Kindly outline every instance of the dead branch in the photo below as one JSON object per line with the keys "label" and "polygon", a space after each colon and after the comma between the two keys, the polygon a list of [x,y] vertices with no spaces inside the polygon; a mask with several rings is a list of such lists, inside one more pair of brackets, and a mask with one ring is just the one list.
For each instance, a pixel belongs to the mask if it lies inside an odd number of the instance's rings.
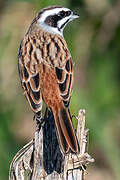
{"label": "dead branch", "polygon": [[17,153],[12,162],[10,167],[9,180],[43,180],[41,179],[48,180],[74,180],[72,179],[79,180],[84,180],[85,178],[86,165],[89,163],[94,161],[94,160],[88,153],[88,129],[85,129],[85,110],[80,110],[77,118],[78,122],[77,129],[77,136],[80,147],[80,154],[72,154],[70,153],[66,155],[63,155],[60,150],[59,145],[56,134],[56,129],[53,116],[50,110],[46,119],[45,123],[42,127],[38,128],[37,126],[36,130],[34,140],[29,143],[25,146]]}

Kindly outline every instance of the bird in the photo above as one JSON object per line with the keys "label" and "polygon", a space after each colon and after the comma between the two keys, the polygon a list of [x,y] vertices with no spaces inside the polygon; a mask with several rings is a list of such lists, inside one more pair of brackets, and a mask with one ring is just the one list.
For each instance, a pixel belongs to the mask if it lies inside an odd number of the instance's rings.
{"label": "bird", "polygon": [[29,103],[31,108],[35,115],[37,119],[41,119],[42,107],[42,103],[44,102],[48,108],[52,111],[54,118],[56,126],[60,146],[62,153],[66,154],[70,152],[75,153],[79,153],[79,147],[76,135],[74,130],[69,108],[70,100],[72,92],[73,78],[73,67],[72,58],[66,42],[64,38],[63,31],[66,25],[71,21],[79,17],[79,15],[69,9],[65,7],[59,6],[48,6],[50,7],[43,8],[36,16],[33,20],[27,32],[21,41],[18,53],[18,67],[21,84],[23,88],[25,97]]}

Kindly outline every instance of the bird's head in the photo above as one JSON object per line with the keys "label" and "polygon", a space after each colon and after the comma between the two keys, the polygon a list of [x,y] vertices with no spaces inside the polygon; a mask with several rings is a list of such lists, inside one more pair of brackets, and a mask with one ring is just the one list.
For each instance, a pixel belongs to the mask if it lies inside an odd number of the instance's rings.
{"label": "bird's head", "polygon": [[33,23],[35,22],[36,23],[38,27],[42,27],[45,30],[51,33],[63,35],[63,30],[68,23],[69,22],[79,17],[79,15],[71,11],[70,9],[58,6],[50,6],[52,7],[48,7],[41,10],[36,17],[33,22]]}

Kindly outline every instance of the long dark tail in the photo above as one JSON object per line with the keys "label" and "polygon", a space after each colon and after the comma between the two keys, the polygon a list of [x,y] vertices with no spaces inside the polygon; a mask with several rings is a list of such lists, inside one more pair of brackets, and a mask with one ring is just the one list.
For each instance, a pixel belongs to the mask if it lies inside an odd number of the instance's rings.
{"label": "long dark tail", "polygon": [[63,153],[68,153],[71,148],[71,150],[72,152],[77,153],[79,151],[79,147],[76,136],[74,131],[72,122],[70,114],[67,108],[62,108],[58,111],[60,112],[54,113],[53,111],[54,116],[57,129],[58,133],[58,135],[60,143]]}

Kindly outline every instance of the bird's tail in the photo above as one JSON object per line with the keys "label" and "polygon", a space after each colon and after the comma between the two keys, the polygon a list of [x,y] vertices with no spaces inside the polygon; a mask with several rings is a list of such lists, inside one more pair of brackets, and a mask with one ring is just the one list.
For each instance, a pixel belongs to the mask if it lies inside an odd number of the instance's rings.
{"label": "bird's tail", "polygon": [[68,153],[71,148],[71,150],[72,152],[77,153],[79,151],[79,147],[76,136],[74,130],[70,114],[68,109],[66,108],[63,108],[59,109],[59,111],[55,113],[53,110],[53,113],[55,120],[56,125],[59,139],[62,150],[64,153]]}

